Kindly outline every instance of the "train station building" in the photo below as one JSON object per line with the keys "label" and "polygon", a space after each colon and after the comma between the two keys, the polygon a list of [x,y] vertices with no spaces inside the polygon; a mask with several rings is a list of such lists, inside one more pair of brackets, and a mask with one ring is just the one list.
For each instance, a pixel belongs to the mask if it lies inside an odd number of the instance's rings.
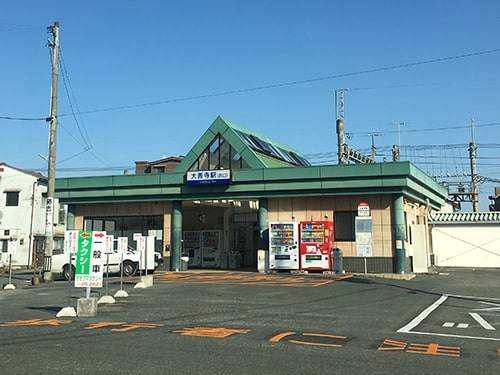
{"label": "train station building", "polygon": [[[440,210],[447,197],[447,189],[408,161],[355,164],[311,165],[299,151],[218,116],[184,157],[177,157],[155,163],[135,162],[141,168],[139,173],[107,176],[92,176],[56,179],[56,196],[62,204],[68,204],[67,229],[82,230],[104,230],[115,237],[126,236],[131,241],[135,233],[154,236],[156,250],[162,252],[171,271],[184,269],[182,256],[189,256],[188,267],[195,268],[261,270],[259,255],[269,250],[269,222],[333,221],[334,235],[334,247],[342,250],[345,272],[377,272],[392,273],[425,272],[432,258],[427,219],[430,211]],[[355,221],[360,204],[368,206],[373,229],[373,254],[361,258],[356,245]],[[203,238],[198,252],[193,252],[193,239]]]}

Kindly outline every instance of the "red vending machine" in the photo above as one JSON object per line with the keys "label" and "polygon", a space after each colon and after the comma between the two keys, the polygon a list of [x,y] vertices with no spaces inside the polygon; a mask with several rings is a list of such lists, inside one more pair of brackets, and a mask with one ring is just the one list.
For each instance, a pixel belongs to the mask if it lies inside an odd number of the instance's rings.
{"label": "red vending machine", "polygon": [[300,270],[315,270],[317,271],[331,270],[330,252],[333,247],[333,222],[329,221],[305,221],[299,223],[299,230],[300,243],[299,247],[300,257]]}

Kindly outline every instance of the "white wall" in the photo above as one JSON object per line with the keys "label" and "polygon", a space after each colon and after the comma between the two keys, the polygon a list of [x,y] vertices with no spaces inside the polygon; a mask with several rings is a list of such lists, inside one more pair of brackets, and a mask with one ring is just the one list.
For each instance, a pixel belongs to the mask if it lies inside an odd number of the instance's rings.
{"label": "white wall", "polygon": [[456,224],[436,225],[431,228],[432,244],[433,252],[436,256],[436,265],[440,267],[453,267],[500,268],[500,224],[480,224],[468,223],[466,224]]}

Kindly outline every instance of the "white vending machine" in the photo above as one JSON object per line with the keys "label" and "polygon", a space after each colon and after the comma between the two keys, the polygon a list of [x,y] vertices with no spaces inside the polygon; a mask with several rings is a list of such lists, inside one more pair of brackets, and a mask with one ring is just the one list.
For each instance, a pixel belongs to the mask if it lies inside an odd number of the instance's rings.
{"label": "white vending machine", "polygon": [[183,231],[183,252],[182,256],[188,256],[189,258],[188,264],[188,268],[197,268],[201,267],[201,231]]}
{"label": "white vending machine", "polygon": [[223,243],[222,232],[217,230],[205,230],[201,232],[202,234],[202,249],[201,264],[202,268],[220,268],[220,260],[222,247]]}
{"label": "white vending machine", "polygon": [[269,268],[272,270],[299,270],[299,248],[298,239],[299,237],[298,222],[271,222],[269,228]]}

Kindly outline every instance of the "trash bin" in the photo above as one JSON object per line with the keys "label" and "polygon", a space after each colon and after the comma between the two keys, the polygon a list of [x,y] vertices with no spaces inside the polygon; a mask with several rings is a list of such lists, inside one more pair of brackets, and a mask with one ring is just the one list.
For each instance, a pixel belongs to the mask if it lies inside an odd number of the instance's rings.
{"label": "trash bin", "polygon": [[332,271],[336,273],[344,273],[343,266],[343,254],[341,249],[339,248],[333,248],[331,252],[332,267]]}
{"label": "trash bin", "polygon": [[180,271],[187,271],[188,267],[189,257],[187,256],[182,256],[181,258],[180,267]]}
{"label": "trash bin", "polygon": [[257,251],[258,255],[257,260],[258,272],[268,272],[269,270],[269,252],[266,250],[262,250],[260,249]]}
{"label": "trash bin", "polygon": [[229,253],[228,258],[229,269],[237,269],[241,267],[241,254],[238,252],[234,252],[234,251]]}

